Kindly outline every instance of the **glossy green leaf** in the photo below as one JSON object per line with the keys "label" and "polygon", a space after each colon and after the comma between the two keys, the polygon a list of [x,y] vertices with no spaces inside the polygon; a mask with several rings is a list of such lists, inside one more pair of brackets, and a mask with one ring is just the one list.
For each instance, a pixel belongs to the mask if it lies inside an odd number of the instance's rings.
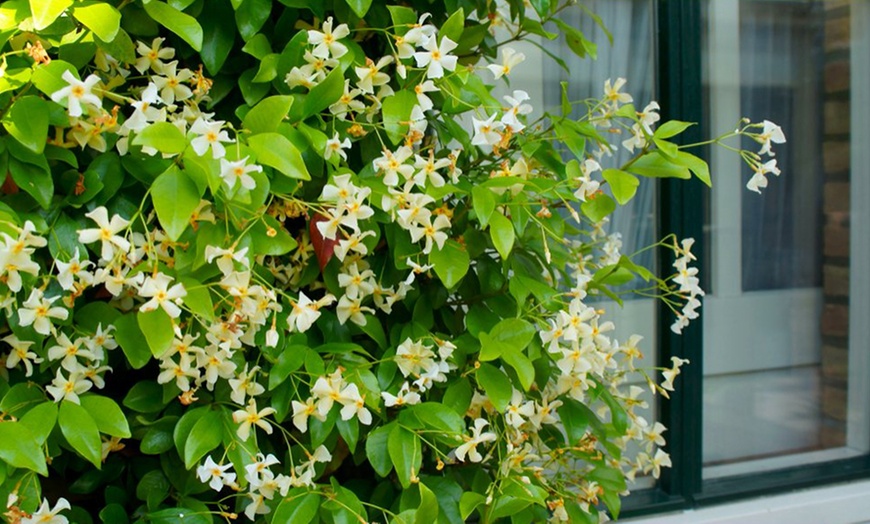
{"label": "glossy green leaf", "polygon": [[69,85],[67,81],[62,78],[63,74],[67,71],[71,72],[75,78],[79,79],[79,75],[76,67],[69,63],[62,60],[53,60],[48,64],[42,65],[34,70],[31,81],[40,91],[49,96]]}
{"label": "glossy green leaf", "polygon": [[247,114],[243,120],[242,125],[254,134],[261,133],[273,132],[277,130],[278,126],[287,116],[294,100],[293,96],[272,96],[263,99],[254,106]]}
{"label": "glossy green leaf", "polygon": [[385,478],[393,468],[393,464],[389,454],[388,441],[392,430],[399,425],[392,423],[387,425],[377,428],[368,434],[365,445],[366,453],[369,463],[378,475]]}
{"label": "glossy green leaf", "polygon": [[[307,96],[303,97],[303,102],[299,106],[301,110],[301,116],[295,120],[304,120],[311,116],[319,113],[327,108],[338,100],[342,95],[344,91],[344,78],[341,68],[336,68],[328,74],[326,78],[311,89]],[[291,114],[296,116],[296,108],[291,108]]]}
{"label": "glossy green leaf", "polygon": [[301,154],[295,145],[283,135],[276,133],[269,132],[254,135],[248,138],[248,144],[257,156],[257,161],[262,164],[276,169],[288,177],[303,180],[310,180],[310,176]]}
{"label": "glossy green leaf", "polygon": [[122,438],[128,438],[132,435],[125,415],[115,401],[107,397],[89,394],[81,397],[81,406],[89,412],[94,420],[100,432],[112,436]]}
{"label": "glossy green leaf", "polygon": [[513,389],[509,379],[502,371],[490,364],[482,363],[475,373],[478,384],[485,392],[499,412],[503,412],[511,400]]}
{"label": "glossy green leaf", "polygon": [[472,189],[472,198],[474,211],[481,226],[485,228],[488,225],[490,217],[495,209],[496,205],[496,197],[492,190],[486,187],[476,185]]}
{"label": "glossy green leaf", "polygon": [[5,421],[0,423],[0,459],[13,467],[24,468],[37,472],[44,476],[48,475],[45,457],[40,445],[28,427],[20,422]]}
{"label": "glossy green leaf", "polygon": [[27,412],[24,416],[20,418],[20,423],[27,427],[30,431],[36,443],[40,446],[44,443],[55,426],[57,419],[57,415],[58,411],[56,402],[46,401],[35,406]]}
{"label": "glossy green leaf", "polygon": [[590,419],[596,416],[583,404],[572,399],[565,399],[562,405],[556,408],[564,428],[570,444],[576,444],[585,436],[586,430],[590,423]]}
{"label": "glossy green leaf", "polygon": [[214,75],[220,71],[231,51],[235,42],[236,28],[233,17],[233,11],[229,0],[209,0],[208,9],[204,9],[198,18],[203,31],[202,49],[200,55],[203,63],[209,74]]}
{"label": "glossy green leaf", "polygon": [[28,382],[13,385],[5,394],[0,402],[0,411],[16,417],[22,417],[27,411],[46,400],[46,395],[44,391],[34,383]]}
{"label": "glossy green leaf", "polygon": [[164,509],[146,514],[145,521],[149,524],[214,524],[208,515],[191,509],[190,508],[176,508]]}
{"label": "glossy green leaf", "polygon": [[512,222],[506,217],[500,213],[493,213],[491,217],[489,226],[491,238],[496,249],[502,258],[507,259],[513,247],[515,239],[515,231]]}
{"label": "glossy green leaf", "polygon": [[712,183],[710,175],[709,166],[706,161],[696,156],[680,150],[675,157],[675,162],[686,167],[700,180],[709,187],[712,187]]}
{"label": "glossy green leaf", "polygon": [[155,358],[159,358],[171,348],[174,337],[174,332],[172,320],[162,308],[158,308],[152,311],[137,313],[137,320],[139,327],[145,338],[151,353]]}
{"label": "glossy green leaf", "polygon": [[83,457],[99,469],[101,468],[101,443],[98,427],[91,414],[84,407],[63,399],[60,406],[58,417],[58,423],[63,434],[69,444]]}
{"label": "glossy green leaf", "polygon": [[67,9],[73,4],[73,0],[29,0],[30,10],[32,14],[34,29],[41,31],[49,26]]}
{"label": "glossy green leaf", "polygon": [[222,424],[220,411],[208,411],[194,424],[189,433],[184,444],[183,457],[185,465],[189,470],[207,453],[220,445],[222,436]]}
{"label": "glossy green leaf", "polygon": [[288,345],[279,356],[269,373],[268,389],[271,391],[284,382],[290,374],[301,368],[307,353],[311,349],[306,346],[298,345]]}
{"label": "glossy green leaf", "polygon": [[23,145],[35,153],[42,153],[45,147],[48,134],[49,122],[48,114],[49,108],[47,102],[36,96],[25,96],[16,100],[9,109],[7,114],[3,121],[3,127]]}
{"label": "glossy green leaf", "polygon": [[384,126],[388,137],[393,144],[398,144],[409,129],[408,123],[414,106],[417,102],[416,94],[409,90],[401,90],[384,100],[382,110]]}
{"label": "glossy green leaf", "polygon": [[581,204],[581,210],[583,214],[595,223],[599,222],[606,217],[616,209],[616,204],[612,198],[607,195],[599,194],[591,198],[587,198],[587,200]]}
{"label": "glossy green leaf", "polygon": [[188,227],[192,213],[200,204],[200,193],[197,184],[185,173],[174,164],[153,182],[151,189],[151,196],[157,216],[167,235],[173,241],[177,240]]}
{"label": "glossy green leaf", "polygon": [[360,18],[362,18],[366,15],[372,4],[372,0],[345,0],[350,7],[356,15]]}
{"label": "glossy green leaf", "polygon": [[100,1],[85,1],[74,4],[72,10],[73,17],[90,30],[100,39],[107,42],[114,40],[120,28],[121,14],[114,6],[109,3]]}
{"label": "glossy green leaf", "polygon": [[420,504],[417,510],[417,516],[415,520],[415,524],[426,524],[438,522],[439,510],[438,500],[434,492],[422,482],[416,483],[419,489]]}
{"label": "glossy green leaf", "polygon": [[14,157],[9,159],[8,164],[9,173],[16,184],[19,188],[28,194],[44,209],[51,207],[51,201],[54,194],[54,183],[50,172],[45,168],[29,163],[24,162]]}
{"label": "glossy green leaf", "polygon": [[388,450],[390,458],[395,468],[399,481],[404,489],[408,489],[412,483],[412,479],[416,479],[419,474],[422,461],[421,441],[415,433],[397,424],[390,432],[388,439]]}
{"label": "glossy green leaf", "polygon": [[440,43],[441,38],[446,37],[456,43],[461,39],[466,19],[465,13],[463,8],[459,8],[458,10],[454,11],[441,27],[438,33]]}
{"label": "glossy green leaf", "polygon": [[240,34],[243,40],[246,41],[251,38],[258,32],[269,17],[272,7],[272,0],[245,0],[236,8],[235,15],[236,23]]}
{"label": "glossy green leaf", "polygon": [[608,182],[612,193],[617,202],[623,205],[630,201],[635,194],[639,185],[639,181],[637,177],[628,172],[616,169],[605,169],[602,174],[603,178]]}
{"label": "glossy green leaf", "polygon": [[678,135],[690,127],[696,124],[688,122],[672,120],[666,122],[657,128],[653,134],[654,138],[665,139]]}
{"label": "glossy green leaf", "polygon": [[143,5],[148,15],[155,21],[180,37],[192,47],[195,51],[200,51],[202,47],[203,37],[203,32],[201,26],[194,17],[184,13],[160,0],[144,0]]}
{"label": "glossy green leaf", "polygon": [[162,153],[173,155],[183,152],[188,143],[185,137],[178,127],[168,122],[157,122],[149,125],[140,132],[135,135],[132,141],[133,145],[153,148]]}
{"label": "glossy green leaf", "polygon": [[530,359],[524,354],[518,351],[510,350],[501,355],[502,360],[515,371],[519,380],[523,390],[528,391],[531,387],[535,378],[535,369]]}
{"label": "glossy green leaf", "polygon": [[[154,413],[163,409],[164,405],[162,397],[162,387],[153,380],[143,380],[133,385],[128,392],[122,402],[124,406],[134,411],[142,413]],[[128,315],[133,318],[135,324],[135,317]],[[150,351],[148,355],[150,359]]]}
{"label": "glossy green leaf", "polygon": [[320,507],[321,499],[320,495],[313,493],[309,493],[301,489],[297,489],[290,492],[281,502],[276,509],[274,514],[271,518],[271,522],[275,524],[308,524],[316,521],[317,514]]}
{"label": "glossy green leaf", "polygon": [[653,151],[642,156],[627,169],[631,172],[645,177],[666,178],[673,178],[688,179],[692,177],[688,168],[674,163],[668,159],[658,151]]}
{"label": "glossy green leaf", "polygon": [[470,258],[468,253],[464,247],[454,240],[450,239],[444,245],[443,249],[433,249],[429,256],[429,263],[433,265],[436,273],[446,287],[450,289],[456,286],[462,279],[468,271],[470,264]]}
{"label": "glossy green leaf", "polygon": [[148,341],[139,326],[136,313],[129,313],[122,316],[115,321],[115,330],[114,335],[116,340],[120,346],[131,366],[135,369],[139,369],[149,362],[152,357],[152,355]]}
{"label": "glossy green leaf", "polygon": [[167,452],[174,447],[173,433],[174,427],[178,420],[178,417],[165,417],[149,427],[141,439],[139,446],[140,451],[145,454],[152,455],[158,455]]}
{"label": "glossy green leaf", "polygon": [[260,60],[260,64],[256,73],[252,79],[252,83],[266,83],[270,82],[276,78],[278,73],[277,68],[280,58],[280,54],[272,53],[265,56]]}
{"label": "glossy green leaf", "polygon": [[392,22],[399,34],[404,34],[410,28],[406,26],[415,24],[417,21],[417,13],[411,8],[398,5],[388,5],[387,8],[390,13]]}
{"label": "glossy green leaf", "polygon": [[486,497],[482,494],[471,491],[465,491],[460,498],[460,513],[463,520],[467,520],[470,515],[480,506],[485,504]]}

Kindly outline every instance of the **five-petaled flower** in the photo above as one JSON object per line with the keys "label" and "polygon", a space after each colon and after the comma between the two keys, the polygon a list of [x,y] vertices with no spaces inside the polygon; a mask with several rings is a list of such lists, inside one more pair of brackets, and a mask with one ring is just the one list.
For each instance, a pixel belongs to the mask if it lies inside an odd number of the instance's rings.
{"label": "five-petaled flower", "polygon": [[63,99],[67,99],[68,114],[73,117],[81,117],[84,111],[83,105],[96,109],[101,108],[102,100],[91,91],[100,81],[99,76],[92,74],[87,77],[84,81],[78,80],[69,69],[63,73],[62,77],[69,85],[55,92],[51,96],[52,101],[60,103]]}

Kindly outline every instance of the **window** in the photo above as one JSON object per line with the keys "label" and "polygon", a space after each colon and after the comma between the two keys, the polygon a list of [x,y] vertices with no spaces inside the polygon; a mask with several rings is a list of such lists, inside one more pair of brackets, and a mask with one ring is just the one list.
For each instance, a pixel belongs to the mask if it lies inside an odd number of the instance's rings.
{"label": "window", "polygon": [[[626,502],[626,516],[681,509],[870,475],[870,321],[870,241],[866,234],[870,219],[870,157],[870,100],[870,2],[822,0],[615,0],[588,2],[615,34],[618,45],[610,51],[601,37],[599,63],[570,63],[574,99],[598,94],[605,76],[626,76],[638,104],[658,98],[666,118],[700,122],[686,137],[686,144],[733,128],[742,115],[756,121],[767,118],[782,126],[788,138],[775,157],[783,173],[759,196],[744,188],[750,174],[737,156],[713,149],[701,153],[710,161],[716,188],[711,193],[700,182],[668,181],[650,185],[638,204],[617,220],[639,224],[627,242],[647,243],[659,234],[647,225],[657,221],[658,230],[696,239],[703,253],[706,295],[701,319],[678,337],[670,332],[671,314],[663,307],[641,313],[645,301],[630,303],[622,324],[647,325],[647,347],[663,365],[673,356],[691,359],[671,400],[660,404],[656,416],[666,424],[673,467],[652,487],[637,490]],[[558,104],[560,69],[544,67],[543,93],[548,107]],[[594,36],[595,28],[582,18],[570,21]],[[742,146],[756,151],[759,145],[749,142]],[[645,71],[642,65],[656,63],[655,70]],[[671,260],[662,259],[658,266],[669,267]]]}

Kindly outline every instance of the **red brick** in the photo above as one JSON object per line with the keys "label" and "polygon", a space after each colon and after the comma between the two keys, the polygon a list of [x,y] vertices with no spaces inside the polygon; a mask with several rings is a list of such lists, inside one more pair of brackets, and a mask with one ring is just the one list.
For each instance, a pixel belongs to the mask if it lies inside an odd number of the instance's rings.
{"label": "red brick", "polygon": [[848,318],[848,307],[844,305],[826,304],[824,307],[821,320],[821,330],[823,336],[846,337],[848,334],[849,319]]}

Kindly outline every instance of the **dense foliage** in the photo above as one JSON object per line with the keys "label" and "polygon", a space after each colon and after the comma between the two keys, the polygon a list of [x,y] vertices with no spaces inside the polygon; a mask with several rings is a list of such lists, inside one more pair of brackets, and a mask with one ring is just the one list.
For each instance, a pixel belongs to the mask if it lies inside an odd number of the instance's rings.
{"label": "dense foliage", "polygon": [[[690,124],[659,121],[655,102],[636,110],[621,78],[606,82],[601,100],[564,100],[557,112],[529,122],[535,99],[507,87],[513,69],[528,66],[511,43],[532,35],[545,40],[563,36],[574,53],[595,56],[595,45],[558,18],[561,10],[583,8],[554,1],[418,0],[392,5],[380,0],[9,0],[0,4],[0,117],[0,163],[6,176],[0,199],[0,297],[7,319],[0,321],[7,373],[0,382],[0,495],[8,522],[331,522],[596,521],[617,511],[627,480],[669,465],[660,423],[643,419],[644,390],[667,394],[683,360],[666,369],[638,369],[640,337],[617,333],[602,307],[620,301],[615,288],[634,279],[674,308],[676,331],[697,315],[700,294],[690,243],[667,236],[657,247],[675,252],[674,272],[662,280],[620,252],[620,238],[605,227],[608,215],[633,198],[642,177],[697,177],[709,183],[707,164],[670,141]],[[768,146],[785,138],[767,121],[734,130]],[[740,152],[758,173],[752,188],[763,187],[765,172],[779,172],[753,152]],[[617,146],[634,152],[627,165],[610,165]]]}

